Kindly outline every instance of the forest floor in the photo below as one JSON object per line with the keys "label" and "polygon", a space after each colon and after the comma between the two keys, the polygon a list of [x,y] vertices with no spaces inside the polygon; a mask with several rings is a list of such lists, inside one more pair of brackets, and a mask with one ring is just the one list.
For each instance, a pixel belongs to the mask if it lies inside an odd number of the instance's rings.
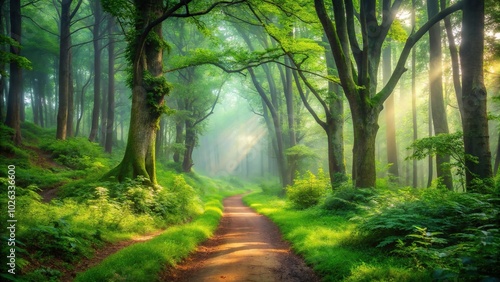
{"label": "forest floor", "polygon": [[150,240],[157,236],[161,234],[165,230],[159,230],[154,232],[140,236],[135,237],[129,240],[122,241],[115,243],[110,243],[103,247],[96,250],[92,257],[82,259],[70,269],[60,269],[63,274],[60,281],[64,282],[68,281],[73,281],[77,273],[86,271],[88,269],[98,264],[111,255],[119,251],[124,248],[134,244],[139,243]]}
{"label": "forest floor", "polygon": [[218,228],[214,236],[199,247],[197,252],[173,269],[166,270],[161,277],[161,281],[285,281],[289,282],[298,281],[320,281],[312,269],[307,266],[301,258],[293,254],[288,243],[284,242],[277,226],[264,216],[258,214],[243,204],[241,195],[229,197],[224,200],[224,213]]}

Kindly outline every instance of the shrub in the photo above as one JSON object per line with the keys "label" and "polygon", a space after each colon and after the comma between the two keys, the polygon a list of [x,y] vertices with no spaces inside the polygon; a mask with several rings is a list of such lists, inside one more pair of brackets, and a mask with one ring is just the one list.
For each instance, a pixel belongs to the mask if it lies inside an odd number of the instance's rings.
{"label": "shrub", "polygon": [[84,255],[88,255],[90,252],[90,243],[82,238],[82,234],[75,233],[69,222],[62,218],[52,221],[50,225],[37,225],[29,228],[28,232],[26,234],[26,242],[30,242],[30,247],[35,249],[45,256],[56,256],[66,261],[72,261],[78,257]]}
{"label": "shrub", "polygon": [[263,193],[269,195],[280,195],[283,191],[283,190],[282,186],[278,183],[262,183],[258,185],[262,190]]}
{"label": "shrub", "polygon": [[103,165],[99,163],[103,157],[103,152],[101,147],[96,143],[89,142],[86,138],[76,137],[74,138],[70,138],[66,140],[58,140],[42,145],[41,148],[51,152],[53,158],[60,163],[68,167],[75,169],[85,169],[93,167],[102,167]]}
{"label": "shrub", "polygon": [[182,175],[175,175],[171,184],[165,187],[157,185],[155,186],[144,185],[144,178],[140,176],[134,180],[129,179],[123,183],[114,184],[111,188],[110,198],[118,202],[125,203],[135,214],[149,214],[153,216],[158,216],[170,222],[175,222],[187,220],[194,215],[200,212],[201,202],[194,189],[187,183]]}
{"label": "shrub", "polygon": [[297,207],[302,209],[310,207],[319,203],[319,202],[325,195],[327,190],[328,184],[327,179],[326,179],[322,170],[320,170],[317,177],[311,171],[307,171],[305,176],[300,179],[296,179],[294,185],[286,187],[286,192],[289,200]]}
{"label": "shrub", "polygon": [[381,208],[373,208],[364,215],[358,228],[365,242],[373,244],[413,258],[417,267],[435,269],[435,279],[469,279],[475,277],[488,278],[495,274],[495,268],[500,261],[498,254],[500,253],[500,218],[499,199],[488,195],[469,193],[459,193],[448,191],[444,189],[427,189],[419,191],[404,189],[397,192],[382,194],[375,199]]}
{"label": "shrub", "polygon": [[367,205],[372,200],[376,193],[376,191],[372,189],[359,189],[352,187],[343,187],[336,190],[330,195],[327,196],[323,205],[323,209],[339,212],[343,212],[356,211],[361,209]]}

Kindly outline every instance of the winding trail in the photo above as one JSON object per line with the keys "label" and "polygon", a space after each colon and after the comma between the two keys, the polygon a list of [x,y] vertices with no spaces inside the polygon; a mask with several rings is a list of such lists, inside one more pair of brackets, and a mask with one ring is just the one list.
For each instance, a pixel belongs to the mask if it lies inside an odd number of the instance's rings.
{"label": "winding trail", "polygon": [[191,282],[214,281],[248,281],[265,282],[270,281],[303,282],[310,282],[319,281],[313,271],[306,265],[302,259],[292,253],[288,244],[281,239],[281,235],[276,225],[267,218],[258,214],[243,204],[241,195],[224,199],[224,213],[216,235],[199,247],[196,253],[174,269],[169,270],[162,275],[162,281],[184,281]]}

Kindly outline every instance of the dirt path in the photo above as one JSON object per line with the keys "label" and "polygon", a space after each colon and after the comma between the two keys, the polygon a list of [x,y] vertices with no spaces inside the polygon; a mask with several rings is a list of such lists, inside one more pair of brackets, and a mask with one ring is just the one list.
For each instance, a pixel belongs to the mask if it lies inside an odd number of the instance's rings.
{"label": "dirt path", "polygon": [[227,198],[224,202],[225,209],[223,217],[215,236],[199,247],[197,252],[182,264],[162,276],[162,281],[187,281],[191,282],[212,281],[254,281],[258,282],[275,281],[297,282],[302,281],[312,282],[319,280],[310,268],[298,257],[291,252],[289,245],[282,240],[278,228],[267,218],[256,213],[251,209],[243,204],[241,195]]}

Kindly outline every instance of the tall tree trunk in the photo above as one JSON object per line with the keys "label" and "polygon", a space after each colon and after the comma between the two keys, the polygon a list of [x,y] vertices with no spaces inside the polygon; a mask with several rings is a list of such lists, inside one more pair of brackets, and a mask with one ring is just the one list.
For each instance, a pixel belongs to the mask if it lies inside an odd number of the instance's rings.
{"label": "tall tree trunk", "polygon": [[[6,81],[6,77],[4,74],[6,73],[6,69],[5,62],[4,63],[3,60],[0,63],[0,73],[2,73],[2,75],[0,75],[0,123],[4,123],[5,111],[5,105]],[[4,14],[5,11],[4,6],[6,0],[0,0],[0,35],[3,36],[7,36],[7,31],[5,30],[5,26],[4,21],[6,20]],[[0,47],[0,51],[4,52],[8,52],[5,48],[7,47],[3,45],[1,46]]]}
{"label": "tall tree trunk", "polygon": [[[387,99],[385,103],[386,132],[386,136],[387,156],[387,161],[390,165],[389,170],[389,174],[397,178],[399,175],[397,148],[396,137],[395,113],[394,104],[394,95],[391,94]],[[385,85],[388,81],[392,73],[392,59],[390,43],[384,48],[382,56],[383,56],[383,69],[382,67],[383,74],[383,79]]]}
{"label": "tall tree trunk", "polygon": [[101,101],[100,116],[101,124],[100,126],[99,143],[103,148],[105,144],[107,125],[107,116],[108,102],[107,104],[108,90],[107,85],[105,86],[103,85],[102,97]]}
{"label": "tall tree trunk", "polygon": [[[325,112],[326,121],[322,121],[310,105],[302,89],[298,76],[298,72],[294,71],[295,82],[302,101],[306,108],[314,118],[317,123],[325,130],[327,136],[328,164],[330,183],[333,190],[347,180],[344,158],[344,139],[343,134],[344,116],[343,102],[341,88],[334,82],[328,80],[328,102],[325,102],[313,87],[311,87],[306,78],[301,74],[303,80],[312,92],[316,92],[315,96],[322,105]],[[336,67],[334,59],[331,50],[327,47],[325,50],[325,54],[327,70],[328,75],[334,76]],[[326,37],[323,37],[323,42],[327,43]]]}
{"label": "tall tree trunk", "polygon": [[355,187],[366,188],[373,187],[376,181],[375,158],[375,140],[379,127],[377,122],[380,111],[381,110],[372,108],[368,113],[359,109],[359,108],[351,106],[351,109],[354,127],[353,163],[352,179],[355,183]]}
{"label": "tall tree trunk", "polygon": [[[441,29],[439,23],[429,29],[429,45],[430,63],[429,70],[431,103],[434,131],[436,135],[449,133],[446,111],[443,95],[442,68],[442,57],[441,34]],[[449,164],[450,162],[450,156],[444,155],[436,155],[436,164],[437,176],[448,189],[453,190],[453,181]],[[438,0],[428,0],[427,3],[428,16],[430,18],[438,14],[439,10],[439,5]]]}
{"label": "tall tree trunk", "polygon": [[69,105],[68,102],[69,83],[70,61],[70,33],[70,7],[73,0],[62,0],[61,5],[60,32],[60,38],[59,69],[59,96],[57,118],[57,125],[56,138],[58,139],[65,140],[67,136],[68,110]]}
{"label": "tall tree trunk", "polygon": [[[73,11],[71,11],[71,4],[74,0],[61,0],[61,11],[59,45],[59,71],[58,75],[59,81],[59,98],[57,114],[57,123],[56,138],[63,140],[68,136],[68,123],[73,124],[73,117],[69,118],[69,114],[73,115],[73,97],[70,91],[73,91],[73,85],[71,71],[71,34],[70,30],[71,24],[71,20],[75,15],[83,1],[79,0],[78,3]],[[73,129],[71,124],[69,134],[72,134]]]}
{"label": "tall tree trunk", "polygon": [[196,139],[196,130],[193,123],[190,119],[186,119],[185,124],[185,148],[183,161],[182,166],[182,170],[185,172],[191,172],[191,168],[192,168],[194,164],[192,159],[192,155],[195,147]]}
{"label": "tall tree trunk", "polygon": [[[477,162],[466,158],[466,182],[468,191],[484,191],[488,185],[491,185],[492,170],[491,165],[491,155],[489,145],[488,118],[487,113],[487,92],[484,83],[483,69],[484,39],[484,0],[464,0],[463,16],[462,23],[462,38],[460,52],[462,75],[462,96],[464,108],[463,117],[463,128],[465,153],[477,158]],[[486,181],[481,185],[474,185],[476,179]]]}
{"label": "tall tree trunk", "polygon": [[[434,163],[433,159],[434,159],[432,155],[428,155],[428,174],[427,187],[431,187],[433,178],[434,169],[433,165]],[[430,95],[429,94],[428,117],[428,137],[433,136],[433,132],[432,113],[432,103]]]}
{"label": "tall tree trunk", "polygon": [[108,51],[108,81],[107,116],[106,129],[105,150],[107,153],[111,153],[113,144],[114,135],[113,128],[114,122],[115,100],[115,77],[114,79],[115,71],[115,45],[114,38],[113,34],[115,25],[114,18],[110,16],[108,22],[108,34],[109,38]]}
{"label": "tall tree trunk", "polygon": [[264,90],[258,81],[256,76],[252,68],[247,69],[251,75],[252,81],[258,92],[265,104],[271,115],[273,123],[273,132],[275,137],[276,145],[276,149],[275,151],[276,155],[279,174],[282,187],[285,187],[290,184],[287,177],[289,174],[287,173],[286,166],[283,137],[281,123],[279,119],[279,114],[275,108],[276,102],[274,103],[268,98]]}
{"label": "tall tree trunk", "polygon": [[[411,73],[412,73],[411,77],[412,105],[412,117],[413,139],[414,143],[418,138],[418,132],[416,102],[417,91],[416,90],[416,47],[412,48],[411,61]],[[415,189],[418,185],[418,171],[417,160],[413,158],[412,165],[412,169],[413,173],[412,184]],[[416,11],[415,13],[416,5],[416,0],[412,0],[412,4],[411,21],[412,27],[415,28],[416,24]]]}
{"label": "tall tree trunk", "polygon": [[[453,83],[457,100],[461,118],[463,115],[462,88],[460,78],[460,69],[458,49],[456,45],[451,22],[450,16],[444,18],[444,23],[447,36],[451,62]],[[441,9],[445,9],[446,5],[446,0],[440,0],[440,5]]]}
{"label": "tall tree trunk", "polygon": [[[283,83],[284,85],[284,92],[285,96],[286,104],[288,127],[289,142],[288,147],[290,148],[296,146],[297,142],[295,130],[295,125],[294,98],[292,84],[293,84],[292,75],[292,71],[288,66],[285,70],[285,75]],[[288,170],[289,176],[288,183],[294,183],[295,173],[297,169],[298,161],[296,157],[288,156]],[[292,65],[289,57],[285,55],[285,65],[290,66]]]}
{"label": "tall tree trunk", "polygon": [[[126,150],[123,159],[119,165],[108,173],[107,177],[115,176],[118,181],[122,181],[126,178],[135,178],[142,175],[148,183],[156,184],[155,143],[157,126],[164,108],[164,96],[168,93],[169,88],[163,75],[163,55],[161,22],[152,27],[148,35],[143,29],[155,19],[159,18],[163,12],[162,0],[151,0],[149,1],[136,1],[135,3],[138,13],[135,18],[135,28],[139,35],[129,42],[129,47],[133,47],[132,86],[132,103],[130,125]],[[146,45],[146,37],[155,39],[149,39]]]}
{"label": "tall tree trunk", "polygon": [[102,13],[100,1],[95,1],[93,8],[94,18],[95,20],[92,32],[93,36],[94,58],[94,94],[91,127],[89,137],[89,141],[95,141],[97,137],[99,125],[99,118],[101,103],[100,99],[101,97],[100,93],[101,91],[101,73],[102,75],[101,66],[101,43],[100,34],[102,17]]}
{"label": "tall tree trunk", "polygon": [[165,125],[165,119],[160,119],[159,125],[159,129],[156,136],[156,146],[155,151],[156,155],[156,159],[164,159],[168,160],[167,156],[165,154],[164,149],[163,151],[165,140],[165,130],[166,132]]}
{"label": "tall tree trunk", "polygon": [[[9,94],[6,120],[5,124],[15,130],[14,131],[13,141],[16,145],[20,145],[22,140],[20,125],[21,119],[21,109],[23,103],[22,98],[22,68],[15,62],[10,62],[10,73]],[[20,44],[21,44],[21,8],[20,1],[16,0],[11,0],[10,3],[11,38]],[[20,56],[20,48],[12,46],[10,48],[11,53]]]}
{"label": "tall tree trunk", "polygon": [[495,175],[499,172],[498,171],[500,164],[500,133],[499,131],[498,136],[496,151],[496,156],[494,166],[493,175]]}
{"label": "tall tree trunk", "polygon": [[72,59],[72,52],[70,48],[69,53],[69,59],[68,63],[69,65],[68,72],[69,70],[68,79],[68,107],[67,128],[67,136],[69,137],[73,137],[74,135],[74,127],[73,123],[74,119],[74,89],[73,80]]}
{"label": "tall tree trunk", "polygon": [[[183,125],[184,123],[179,119],[177,119],[175,125],[175,133],[176,131],[175,140],[175,144],[180,145],[181,145],[184,139],[183,138],[184,127]],[[180,155],[181,155],[179,149],[177,148],[176,147],[173,155],[173,159],[175,163],[180,163],[181,158]]]}

